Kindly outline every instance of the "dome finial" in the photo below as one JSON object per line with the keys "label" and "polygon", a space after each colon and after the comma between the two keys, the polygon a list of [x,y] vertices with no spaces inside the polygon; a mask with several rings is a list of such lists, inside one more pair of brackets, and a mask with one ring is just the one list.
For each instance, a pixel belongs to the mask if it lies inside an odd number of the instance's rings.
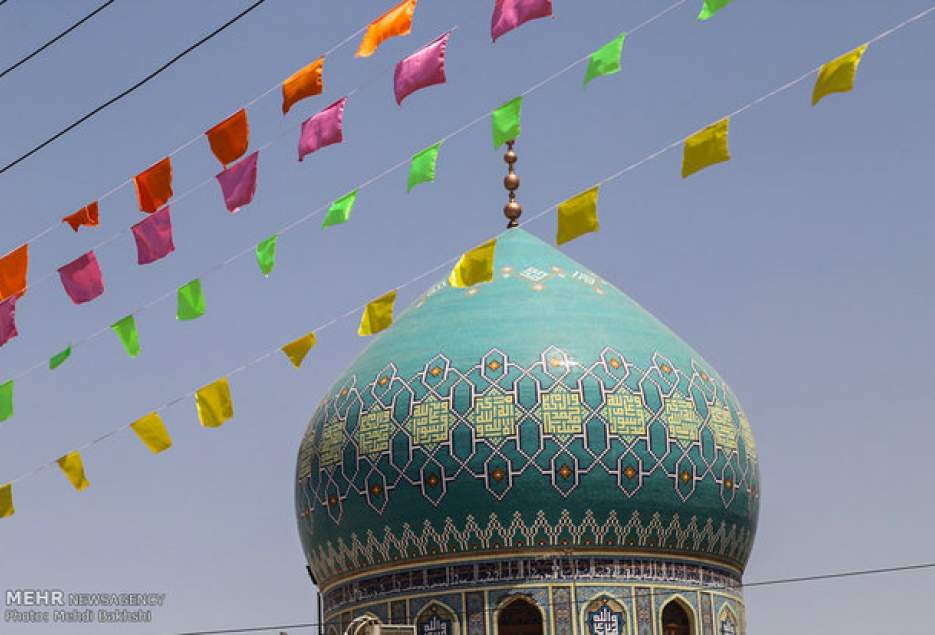
{"label": "dome finial", "polygon": [[507,228],[514,228],[519,226],[518,219],[522,213],[522,206],[516,200],[516,196],[515,191],[519,188],[520,181],[518,176],[513,169],[518,157],[513,148],[515,140],[510,140],[506,142],[508,150],[503,157],[508,166],[508,173],[504,180],[504,185],[508,192],[509,200],[504,209],[504,214],[509,220]]}

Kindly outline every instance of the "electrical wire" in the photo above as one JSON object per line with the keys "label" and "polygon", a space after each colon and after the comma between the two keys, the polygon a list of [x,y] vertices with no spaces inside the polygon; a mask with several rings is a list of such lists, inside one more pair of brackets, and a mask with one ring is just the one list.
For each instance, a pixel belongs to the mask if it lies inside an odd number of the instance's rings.
{"label": "electrical wire", "polygon": [[1,175],[57,140],[93,117],[100,112],[137,90],[173,65],[188,54],[201,46],[231,26],[266,2],[266,0],[256,0],[254,3],[229,20],[176,55],[142,79],[112,98],[106,101],[20,156],[0,168]]}
{"label": "electrical wire", "polygon": [[1,72],[0,73],[0,79],[35,57],[92,18],[100,12],[112,4],[116,0],[108,0],[91,12],[51,39]]}

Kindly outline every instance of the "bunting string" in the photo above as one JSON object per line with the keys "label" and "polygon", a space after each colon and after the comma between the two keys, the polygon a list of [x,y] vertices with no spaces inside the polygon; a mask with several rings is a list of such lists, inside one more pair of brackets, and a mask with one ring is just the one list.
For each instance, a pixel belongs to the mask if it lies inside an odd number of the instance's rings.
{"label": "bunting string", "polygon": [[[591,190],[616,180],[640,166],[658,157],[681,144],[692,135],[688,135],[656,151],[592,184]],[[733,117],[746,111],[758,104],[800,83],[821,69],[818,67],[797,78],[751,101],[732,112],[728,117]],[[442,262],[395,286],[396,291],[408,287],[425,278],[460,261],[460,254]],[[341,321],[358,314],[367,308],[370,300],[320,324],[311,331],[317,334]],[[246,371],[273,356],[282,347],[276,347],[225,373],[222,377],[227,378]],[[935,5],[927,9],[869,40],[870,44],[879,41],[935,11]],[[124,430],[131,429],[131,424],[123,424],[91,440],[64,456],[69,456],[101,443]],[[61,459],[57,459],[38,465],[8,482],[8,486],[30,477],[52,466],[59,465]],[[162,412],[184,400],[196,396],[200,389],[187,392],[163,403],[155,408],[154,412]],[[561,203],[555,203],[521,222],[519,226],[525,226],[538,220],[558,208]],[[508,228],[488,240],[494,241],[509,231]],[[224,262],[230,262],[240,256],[236,255]]]}

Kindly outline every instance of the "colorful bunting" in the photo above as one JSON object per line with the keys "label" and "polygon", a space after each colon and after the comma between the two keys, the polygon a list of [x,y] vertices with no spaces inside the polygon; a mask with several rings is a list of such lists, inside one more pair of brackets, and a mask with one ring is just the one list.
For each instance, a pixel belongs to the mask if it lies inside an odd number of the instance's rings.
{"label": "colorful bunting", "polygon": [[4,299],[13,295],[22,295],[26,292],[29,260],[27,243],[11,251],[0,259],[0,300]]}
{"label": "colorful bunting", "polygon": [[702,8],[697,18],[700,21],[705,21],[709,19],[722,9],[732,2],[734,0],[704,0]]}
{"label": "colorful bunting", "polygon": [[451,272],[448,281],[450,286],[456,288],[466,288],[482,282],[488,282],[493,280],[496,239],[493,239],[463,254]]}
{"label": "colorful bunting", "polygon": [[205,132],[213,153],[220,162],[225,167],[245,154],[249,144],[249,125],[246,110],[241,109],[226,119]]}
{"label": "colorful bunting", "polygon": [[4,421],[13,416],[14,412],[13,402],[14,388],[14,380],[8,380],[8,381],[0,385],[0,421]]}
{"label": "colorful bunting", "polygon": [[282,352],[287,356],[295,368],[299,368],[310,350],[317,344],[317,338],[315,332],[311,332],[281,347]]}
{"label": "colorful bunting", "polygon": [[386,329],[393,323],[393,307],[397,296],[397,292],[395,289],[367,304],[362,314],[358,334],[361,336],[366,336],[373,335]]}
{"label": "colorful bunting", "polygon": [[370,57],[384,41],[393,37],[409,35],[411,30],[412,22],[416,6],[416,0],[405,0],[370,24],[360,44],[356,57]]}
{"label": "colorful bunting", "polygon": [[85,474],[80,452],[75,450],[57,459],[57,463],[71,484],[77,491],[81,491],[87,488],[89,484]]}
{"label": "colorful bunting", "polygon": [[175,250],[172,233],[172,227],[169,206],[165,206],[157,212],[132,226],[131,230],[135,240],[138,254],[138,264],[142,265],[154,262],[166,256]]}
{"label": "colorful bunting", "polygon": [[413,155],[410,166],[407,185],[407,192],[411,191],[415,185],[434,181],[436,174],[436,165],[438,155],[442,142],[440,141],[435,144]]}
{"label": "colorful bunting", "polygon": [[520,135],[520,120],[522,104],[522,97],[520,96],[504,104],[495,110],[491,116],[494,148],[497,149],[507,141],[514,140]]}
{"label": "colorful bunting", "polygon": [[131,358],[135,358],[140,351],[140,347],[135,319],[134,315],[130,314],[112,324],[111,328],[120,340],[126,352]]}
{"label": "colorful bunting", "polygon": [[305,156],[329,145],[343,142],[343,113],[348,97],[344,97],[302,123],[301,132],[298,149],[299,161],[303,160]]}
{"label": "colorful bunting", "polygon": [[274,235],[257,244],[256,249],[256,260],[259,267],[264,276],[268,277],[275,265],[275,256],[278,239],[278,235]]}
{"label": "colorful bunting", "polygon": [[445,64],[445,59],[447,47],[451,32],[447,32],[428,45],[402,60],[396,66],[394,78],[394,90],[397,104],[401,104],[404,98],[414,92],[432,85],[446,83]]}
{"label": "colorful bunting", "polygon": [[812,105],[816,105],[821,99],[832,93],[847,92],[852,91],[860,61],[869,44],[864,45],[823,65],[820,70],[813,90]]}
{"label": "colorful bunting", "polygon": [[13,502],[12,485],[10,482],[0,487],[0,519],[14,515],[15,511]]}
{"label": "colorful bunting", "polygon": [[231,213],[236,213],[241,207],[251,203],[256,190],[258,151],[252,154],[221,172],[216,177],[221,187],[227,209]]}
{"label": "colorful bunting", "polygon": [[196,403],[199,420],[203,427],[219,427],[234,415],[229,385],[227,378],[223,377],[216,381],[199,389],[196,393]]}
{"label": "colorful bunting", "polygon": [[305,98],[321,94],[323,90],[323,67],[324,57],[321,56],[286,79],[282,84],[282,111],[285,115],[295,103]]}
{"label": "colorful bunting", "polygon": [[622,33],[593,53],[590,57],[584,81],[585,87],[593,79],[602,76],[610,75],[620,72],[621,68],[621,60],[626,33]]}
{"label": "colorful bunting", "polygon": [[565,201],[558,206],[558,224],[556,242],[560,246],[586,233],[599,231],[598,209],[597,211],[598,185]]}
{"label": "colorful bunting", "polygon": [[0,302],[0,346],[5,345],[9,340],[18,335],[15,320],[15,305],[19,296],[11,295]]}
{"label": "colorful bunting", "polygon": [[504,34],[517,28],[530,20],[552,16],[552,0],[496,0],[491,22],[491,35],[494,42]]}
{"label": "colorful bunting", "polygon": [[172,166],[170,157],[166,157],[135,177],[134,178],[140,210],[147,213],[153,213],[162,207],[173,196],[172,183]]}
{"label": "colorful bunting", "polygon": [[52,356],[49,361],[49,369],[54,370],[60,366],[70,357],[72,350],[70,344],[66,349]]}
{"label": "colorful bunting", "polygon": [[104,290],[104,283],[101,270],[94,252],[90,251],[64,266],[58,269],[61,281],[66,292],[74,304],[79,304],[91,301],[100,296]]}
{"label": "colorful bunting", "polygon": [[152,412],[132,423],[130,427],[136,434],[140,440],[152,453],[157,454],[171,447],[172,443],[169,433],[160,416],[157,412]]}
{"label": "colorful bunting", "polygon": [[321,227],[323,229],[330,226],[345,223],[349,218],[358,194],[358,190],[356,189],[334,201],[329,208]]}
{"label": "colorful bunting", "polygon": [[707,167],[730,160],[728,140],[729,119],[725,118],[707,127],[685,139],[682,169],[682,177],[685,178]]}
{"label": "colorful bunting", "polygon": [[99,205],[97,200],[83,207],[78,211],[64,217],[62,221],[66,223],[72,228],[74,232],[77,232],[81,226],[86,226],[91,227],[99,225]]}
{"label": "colorful bunting", "polygon": [[177,298],[177,320],[194,320],[205,314],[205,299],[202,291],[200,279],[195,279],[178,289]]}

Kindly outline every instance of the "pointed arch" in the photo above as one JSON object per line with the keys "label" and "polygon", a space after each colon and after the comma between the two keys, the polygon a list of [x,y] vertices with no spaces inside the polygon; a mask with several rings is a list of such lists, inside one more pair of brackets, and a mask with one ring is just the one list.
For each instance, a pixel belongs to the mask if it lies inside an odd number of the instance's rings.
{"label": "pointed arch", "polygon": [[416,615],[414,620],[417,635],[459,635],[461,631],[458,613],[451,607],[438,599],[432,599],[421,608]]}
{"label": "pointed arch", "polygon": [[659,632],[663,635],[698,635],[698,620],[693,606],[681,594],[672,594],[663,604],[659,613]]}
{"label": "pointed arch", "polygon": [[740,631],[739,626],[739,619],[729,604],[725,603],[722,607],[719,613],[716,628],[717,635],[739,635]]}
{"label": "pointed arch", "polygon": [[579,624],[583,625],[586,635],[595,635],[599,633],[610,635],[626,635],[630,633],[628,623],[627,612],[624,606],[612,596],[606,593],[600,593],[582,606],[579,618]]}
{"label": "pointed arch", "polygon": [[506,596],[498,604],[494,612],[494,635],[544,635],[547,617],[543,609],[531,595],[523,593],[514,593]]}

